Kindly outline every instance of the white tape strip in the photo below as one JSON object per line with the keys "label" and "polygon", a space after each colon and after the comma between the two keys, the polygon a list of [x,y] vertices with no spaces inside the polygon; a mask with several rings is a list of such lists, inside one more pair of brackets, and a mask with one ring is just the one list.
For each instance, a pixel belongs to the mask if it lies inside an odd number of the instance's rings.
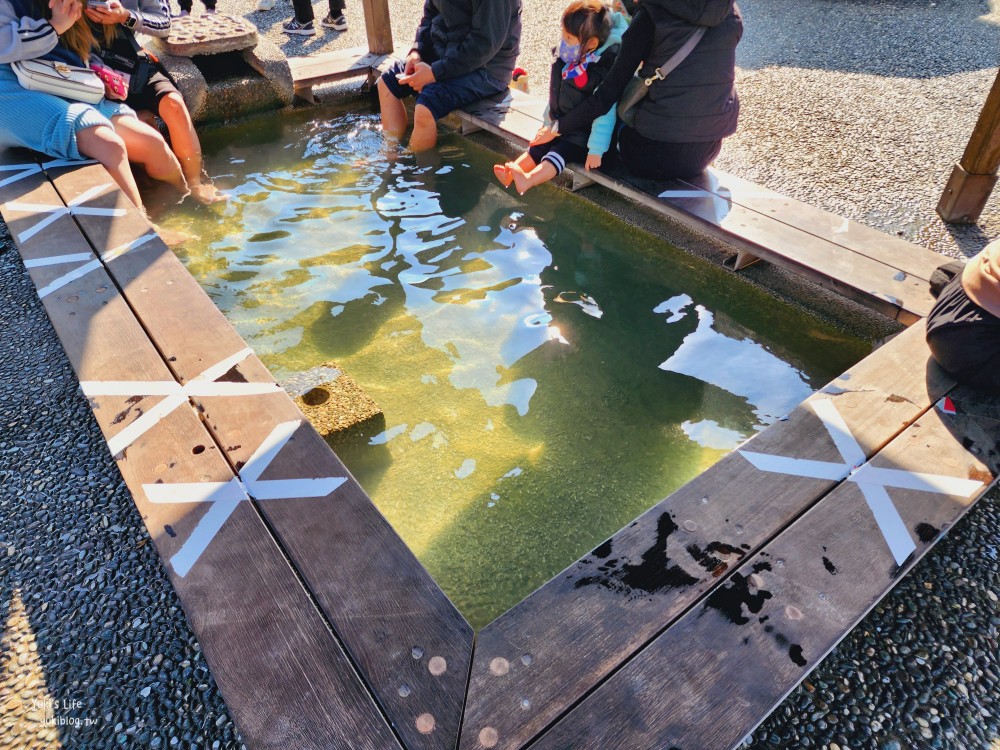
{"label": "white tape strip", "polygon": [[214,502],[206,513],[201,519],[192,533],[179,550],[170,559],[171,564],[178,575],[183,578],[187,574],[239,505],[243,498],[229,498],[220,501]]}
{"label": "white tape strip", "polygon": [[813,409],[831,436],[837,449],[845,463],[852,468],[864,464],[866,460],[866,454],[854,437],[846,423],[830,399],[817,399],[812,402]]}
{"label": "white tape strip", "polygon": [[250,484],[251,495],[258,500],[270,500],[294,498],[308,498],[325,497],[341,486],[346,481],[346,477],[333,477],[329,478],[305,479],[273,480],[257,481]]}
{"label": "white tape strip", "polygon": [[26,260],[24,262],[25,267],[29,269],[69,263],[84,262],[94,257],[92,253],[87,252],[85,253],[77,253],[58,256],[52,256],[34,259]]}
{"label": "white tape strip", "polygon": [[834,463],[757,453],[741,450],[737,452],[743,456],[756,468],[763,471],[785,474],[809,478],[837,481],[847,478],[850,468],[843,464]]}
{"label": "white tape strip", "polygon": [[850,477],[850,481],[860,484],[865,483],[873,483],[888,487],[934,492],[967,498],[983,486],[983,482],[978,480],[874,467],[866,464]]}
{"label": "white tape strip", "polygon": [[89,273],[102,267],[101,262],[96,259],[77,268],[58,278],[38,291],[39,298],[42,299],[55,292],[72,282],[84,276]]}
{"label": "white tape strip", "polygon": [[102,254],[102,260],[107,263],[125,254],[130,251],[142,246],[159,236],[155,232],[151,232],[129,243],[124,244],[120,246]]}
{"label": "white tape strip", "polygon": [[65,206],[42,204],[13,202],[6,204],[8,209],[16,211],[31,213],[48,213],[48,216],[24,232],[18,235],[18,242],[25,242],[64,215],[81,215],[106,216],[112,217],[126,215],[126,209],[83,208],[81,204],[96,196],[112,186],[111,182],[90,188]]}
{"label": "white tape strip", "polygon": [[168,503],[173,504],[211,502],[246,499],[246,494],[242,484],[234,478],[225,482],[154,484],[144,485],[144,490],[150,502],[159,504]]}
{"label": "white tape strip", "polygon": [[144,413],[137,419],[114,436],[108,440],[108,446],[112,456],[116,456],[127,448],[136,440],[180,405],[188,401],[185,395],[176,395],[168,396]]}
{"label": "white tape strip", "polygon": [[258,395],[282,392],[281,387],[274,383],[208,382],[197,380],[192,380],[184,388],[186,393],[191,396],[202,397]]}
{"label": "white tape strip", "polygon": [[38,164],[24,164],[22,165],[6,165],[0,166],[0,172],[17,172],[17,174],[0,181],[0,188],[26,178],[32,175],[40,173],[42,169]]}
{"label": "white tape strip", "polygon": [[240,472],[241,480],[250,485],[254,484],[274,458],[291,438],[300,425],[300,421],[289,421],[276,426],[243,467]]}
{"label": "white tape strip", "polygon": [[181,394],[184,388],[174,381],[81,381],[80,387],[85,396],[125,396],[129,397],[138,395],[149,396],[164,396]]}
{"label": "white tape strip", "polygon": [[897,564],[901,565],[916,548],[915,544],[896,508],[884,487],[878,484],[860,483],[858,485]]}
{"label": "white tape strip", "polygon": [[230,370],[253,354],[251,348],[245,348],[209,368],[192,380],[206,380],[213,381],[226,374]]}

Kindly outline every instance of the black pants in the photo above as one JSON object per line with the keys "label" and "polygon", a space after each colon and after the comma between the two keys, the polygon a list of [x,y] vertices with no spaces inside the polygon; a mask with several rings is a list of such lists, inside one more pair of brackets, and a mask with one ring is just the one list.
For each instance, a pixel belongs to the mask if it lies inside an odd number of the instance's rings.
{"label": "black pants", "polygon": [[692,177],[702,173],[720,152],[722,141],[683,143],[673,143],[654,140],[646,138],[630,127],[624,126],[619,135],[619,148],[625,167],[635,176],[647,179],[658,180],[677,178]]}
{"label": "black pants", "polygon": [[[292,0],[295,18],[301,23],[307,23],[314,20],[315,16],[313,10],[311,0]],[[345,0],[329,0],[329,8],[331,17],[335,19],[344,13],[346,5]]]}
{"label": "black pants", "polygon": [[[193,0],[178,0],[178,3],[182,11],[191,12],[193,7]],[[203,3],[206,9],[213,10],[216,8],[217,0],[203,0]]]}
{"label": "black pants", "polygon": [[1000,393],[1000,319],[980,307],[970,300],[961,284],[960,272],[943,289],[927,319],[927,342],[936,361],[950,374],[961,383],[995,393]]}

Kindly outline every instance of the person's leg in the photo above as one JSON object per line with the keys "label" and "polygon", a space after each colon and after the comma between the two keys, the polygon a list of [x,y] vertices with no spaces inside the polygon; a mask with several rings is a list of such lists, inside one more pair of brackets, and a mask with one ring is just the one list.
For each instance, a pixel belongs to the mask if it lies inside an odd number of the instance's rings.
{"label": "person's leg", "polygon": [[515,168],[526,173],[531,171],[537,166],[537,162],[550,149],[550,143],[539,146],[534,146],[520,155],[512,162],[494,165],[493,170],[495,175],[504,187],[508,188],[513,182]]}
{"label": "person's leg", "polygon": [[395,138],[401,138],[408,127],[408,115],[402,99],[415,93],[409,86],[400,85],[395,77],[403,72],[404,62],[398,62],[382,75],[377,82],[377,88],[379,97],[382,128],[383,132]]}
{"label": "person's leg", "polygon": [[130,167],[125,142],[113,129],[104,125],[82,129],[76,133],[77,148],[82,155],[96,160],[102,164],[122,191],[140,210],[144,210],[140,194]]}
{"label": "person's leg", "polygon": [[189,191],[177,159],[159,132],[133,117],[125,116],[113,117],[115,131],[124,142],[129,161],[140,164],[151,178],[169,183],[185,194]]}
{"label": "person's leg", "polygon": [[414,109],[414,117],[413,130],[410,137],[409,148],[416,153],[435,147],[437,136],[437,122],[433,113],[426,105],[418,103]]}
{"label": "person's leg", "polygon": [[513,180],[516,188],[521,195],[531,188],[549,181],[562,172],[569,161],[578,162],[586,159],[586,148],[561,138],[539,147],[532,147],[528,155],[539,157],[537,166],[527,172],[517,167],[512,165]]}
{"label": "person's leg", "polygon": [[311,0],[292,0],[294,12],[293,18],[283,23],[282,28],[285,33],[296,35],[310,36],[315,34],[314,21],[314,15]]}
{"label": "person's leg", "polygon": [[345,14],[346,5],[345,0],[329,0],[329,14],[321,21],[321,25],[327,28],[330,28],[336,31],[346,31],[348,27],[347,20]]}
{"label": "person's leg", "polygon": [[225,200],[225,196],[220,194],[212,184],[203,182],[203,166],[201,146],[187,107],[180,93],[173,91],[161,97],[158,102],[158,113],[166,125],[170,136],[170,145],[180,164],[183,173],[193,197],[201,203],[207,204]]}
{"label": "person's leg", "polygon": [[181,10],[180,15],[185,15],[190,14],[193,7],[193,0],[178,0],[178,4]]}

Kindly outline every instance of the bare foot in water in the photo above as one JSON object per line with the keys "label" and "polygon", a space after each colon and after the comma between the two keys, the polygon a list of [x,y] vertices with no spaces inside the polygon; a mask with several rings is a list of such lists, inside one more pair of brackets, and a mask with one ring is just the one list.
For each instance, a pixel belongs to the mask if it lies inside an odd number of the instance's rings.
{"label": "bare foot in water", "polygon": [[214,185],[202,183],[190,186],[190,192],[192,197],[200,204],[205,205],[228,201],[230,196],[220,192]]}
{"label": "bare foot in water", "polygon": [[513,176],[510,162],[503,164],[495,164],[493,168],[494,174],[498,180],[505,188],[509,188],[513,181]]}
{"label": "bare foot in water", "polygon": [[182,232],[165,228],[154,223],[150,223],[153,229],[167,246],[171,248],[178,246],[192,239],[192,235]]}
{"label": "bare foot in water", "polygon": [[528,176],[522,169],[511,163],[509,166],[516,189],[520,195],[524,195],[532,186]]}

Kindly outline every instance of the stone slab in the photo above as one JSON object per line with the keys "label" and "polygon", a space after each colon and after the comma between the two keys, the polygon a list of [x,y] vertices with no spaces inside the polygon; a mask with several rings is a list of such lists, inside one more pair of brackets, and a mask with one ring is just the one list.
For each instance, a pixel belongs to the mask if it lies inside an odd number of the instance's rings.
{"label": "stone slab", "polygon": [[196,16],[192,15],[173,19],[168,37],[162,43],[166,51],[175,56],[189,57],[244,50],[258,45],[258,36],[255,26],[245,18],[219,14]]}
{"label": "stone slab", "polygon": [[336,362],[326,362],[321,365],[283,381],[282,385],[311,424],[324,438],[376,419],[384,418],[382,409]]}

